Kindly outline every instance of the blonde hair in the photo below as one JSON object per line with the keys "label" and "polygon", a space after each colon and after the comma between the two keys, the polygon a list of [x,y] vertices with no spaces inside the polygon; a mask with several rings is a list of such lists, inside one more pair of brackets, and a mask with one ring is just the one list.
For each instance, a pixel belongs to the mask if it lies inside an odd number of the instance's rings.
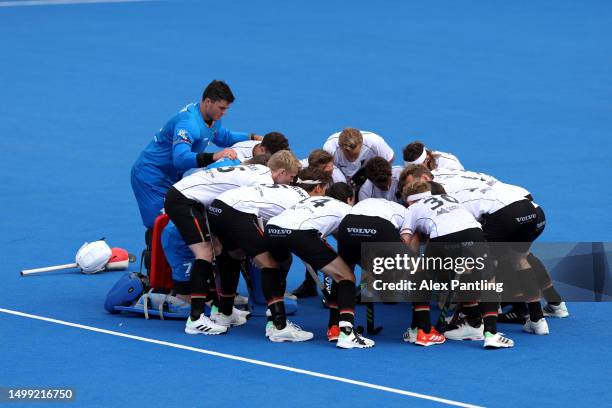
{"label": "blonde hair", "polygon": [[342,149],[347,150],[352,150],[357,147],[363,145],[363,137],[361,133],[358,129],[352,128],[346,128],[339,134],[339,145]]}
{"label": "blonde hair", "polygon": [[268,161],[267,166],[272,170],[283,169],[290,172],[298,172],[301,167],[300,163],[293,153],[288,150],[280,150],[272,155]]}
{"label": "blonde hair", "polygon": [[403,187],[402,193],[402,197],[405,201],[408,196],[425,192],[431,191],[431,187],[429,183],[424,181],[415,181],[415,182],[408,184]]}

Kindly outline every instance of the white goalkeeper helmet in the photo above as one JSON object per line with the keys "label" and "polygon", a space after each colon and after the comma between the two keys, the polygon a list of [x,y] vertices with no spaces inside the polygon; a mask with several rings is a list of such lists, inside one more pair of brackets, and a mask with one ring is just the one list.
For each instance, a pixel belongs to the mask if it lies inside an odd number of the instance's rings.
{"label": "white goalkeeper helmet", "polygon": [[105,241],[100,240],[89,243],[86,242],[77,252],[75,259],[76,263],[83,273],[88,274],[92,274],[103,270],[109,261],[112,255],[112,250]]}

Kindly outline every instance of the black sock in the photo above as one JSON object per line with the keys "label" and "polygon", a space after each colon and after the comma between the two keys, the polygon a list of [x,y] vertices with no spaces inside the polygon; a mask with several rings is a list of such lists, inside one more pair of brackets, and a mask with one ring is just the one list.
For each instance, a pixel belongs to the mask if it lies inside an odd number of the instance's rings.
{"label": "black sock", "polygon": [[281,278],[280,285],[280,292],[284,299],[284,296],[287,291],[286,289],[287,285],[287,276],[289,272],[289,269],[285,269],[287,268],[281,266],[280,271],[281,271],[280,278]]}
{"label": "black sock", "polygon": [[544,317],[541,305],[539,301],[534,301],[536,302],[530,302],[527,304],[529,312],[530,320],[534,322],[538,321]]}
{"label": "black sock", "polygon": [[332,281],[330,292],[327,298],[327,302],[329,309],[329,315],[328,328],[334,325],[339,325],[339,313],[337,299],[338,301],[338,296],[337,291],[338,287],[337,283]]}
{"label": "black sock", "polygon": [[562,302],[562,300],[561,296],[552,284],[552,281],[550,286],[542,290],[542,294],[544,298],[547,302],[548,303],[552,305],[557,306]]}
{"label": "black sock", "polygon": [[[352,328],[354,321],[355,297],[354,295],[355,291],[355,283],[349,280],[343,280],[338,283],[337,287],[338,299],[338,303],[339,321],[349,322]],[[347,331],[351,331],[348,328]]]}
{"label": "black sock", "polygon": [[286,314],[284,305],[284,301],[279,301],[267,306],[272,314],[272,321],[276,329],[282,329],[286,327]]}
{"label": "black sock", "polygon": [[197,320],[204,311],[205,304],[208,297],[210,289],[209,285],[210,277],[213,275],[212,264],[206,260],[196,259],[193,264],[190,276],[191,300],[191,312],[190,314],[192,321]]}
{"label": "black sock", "polygon": [[286,325],[286,316],[284,304],[284,294],[281,282],[282,270],[275,268],[262,268],[261,273],[261,284],[264,295],[268,303],[268,307],[272,315],[272,320],[276,329],[283,329]]}
{"label": "black sock", "polygon": [[484,331],[493,334],[497,334],[497,315],[499,303],[495,302],[484,302],[480,304],[481,308],[481,312],[483,317]]}
{"label": "black sock", "polygon": [[542,291],[543,296],[547,302],[553,305],[559,305],[562,300],[560,295],[556,289],[554,288],[552,280],[545,266],[539,258],[530,253],[527,258],[534,272],[539,287]]}
{"label": "black sock", "polygon": [[527,307],[525,302],[513,302],[512,304],[511,302],[512,308],[512,312],[516,313],[519,317],[522,317],[528,314],[528,312]]}
{"label": "black sock", "polygon": [[278,300],[284,300],[284,293],[282,289],[281,278],[282,270],[275,268],[261,268],[261,283],[262,289],[264,296],[269,304],[274,302]]}
{"label": "black sock", "polygon": [[413,316],[412,321],[411,328],[417,328],[422,329],[425,333],[429,333],[431,329],[430,312],[430,308],[429,303],[418,303],[414,302],[413,305]]}
{"label": "black sock", "polygon": [[224,314],[228,316],[232,314],[233,306],[240,275],[240,261],[231,258],[228,253],[224,251],[220,255],[216,257],[216,260],[220,276],[221,296],[219,302],[219,310]]}
{"label": "black sock", "polygon": [[482,320],[481,312],[480,310],[479,303],[475,302],[466,302],[461,305],[462,310],[466,317],[467,322],[473,327],[480,327]]}
{"label": "black sock", "polygon": [[338,307],[336,303],[329,303],[328,301],[329,315],[328,324],[328,328],[330,328],[335,325],[339,325],[339,320],[340,320]]}

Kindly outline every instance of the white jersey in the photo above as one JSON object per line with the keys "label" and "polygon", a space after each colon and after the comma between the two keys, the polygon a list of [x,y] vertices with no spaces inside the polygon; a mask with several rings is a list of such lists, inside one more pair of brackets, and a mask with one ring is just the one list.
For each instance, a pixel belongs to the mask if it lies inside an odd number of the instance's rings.
{"label": "white jersey", "polygon": [[529,191],[524,188],[520,186],[505,183],[501,182],[497,182],[499,183],[495,183],[492,187],[494,188],[498,188],[503,189],[507,191],[511,190],[512,191],[517,195],[519,195],[523,197],[527,197],[531,193]]}
{"label": "white jersey", "polygon": [[274,184],[269,167],[262,165],[240,165],[236,166],[221,167],[210,169],[202,169],[192,173],[174,184],[175,188],[188,198],[195,200],[207,206],[218,196],[228,190],[237,188],[243,186],[249,186],[263,184]]}
{"label": "white jersey", "polygon": [[482,188],[476,189],[464,190],[451,194],[479,221],[484,214],[491,214],[511,204],[525,199],[524,195],[517,193],[513,186],[505,185],[502,183],[498,183],[493,187]]}
{"label": "white jersey", "polygon": [[368,159],[378,156],[382,157],[389,162],[394,158],[394,153],[390,146],[386,143],[382,137],[374,133],[366,131],[361,131],[363,142],[359,156],[355,161],[349,161],[345,156],[342,149],[339,145],[339,138],[340,132],[331,134],[322,148],[334,156],[334,163],[347,178],[353,176],[365,163]]}
{"label": "white jersey", "polygon": [[400,175],[404,168],[400,166],[392,166],[392,176],[390,188],[387,190],[382,190],[374,185],[368,178],[359,190],[359,202],[368,198],[382,198],[402,204],[401,191],[398,198],[397,189]]}
{"label": "white jersey", "polygon": [[306,191],[299,187],[277,184],[271,185],[263,185],[246,187],[242,187],[227,191],[217,197],[217,199],[239,211],[256,215],[266,221],[298,203],[300,201],[310,197]]}
{"label": "white jersey", "polygon": [[[332,178],[332,183],[341,182],[347,182],[346,176],[334,165],[333,167]],[[307,158],[305,159],[300,160],[300,162],[302,169],[303,169],[309,166],[309,163]]]}
{"label": "white jersey", "polygon": [[277,226],[281,228],[296,230],[317,230],[324,237],[335,232],[343,218],[350,212],[351,207],[345,203],[330,197],[318,196],[314,196],[301,201],[293,207],[270,219],[268,224]]}
{"label": "white jersey", "polygon": [[395,202],[380,198],[369,198],[359,202],[352,207],[350,213],[352,215],[376,216],[388,220],[399,230],[404,222],[405,208],[401,205]]}
{"label": "white jersey", "polygon": [[237,159],[241,162],[252,159],[253,157],[253,148],[257,145],[261,143],[261,141],[253,140],[247,140],[249,141],[244,141],[236,143],[230,147],[230,148],[235,150],[237,155]]}
{"label": "white jersey", "polygon": [[473,228],[481,228],[481,226],[475,218],[452,196],[444,194],[445,195],[435,195],[422,199],[411,205],[405,211],[405,220],[401,228],[400,234],[410,234],[421,233],[428,236],[430,239]]}
{"label": "white jersey", "polygon": [[460,162],[456,156],[450,153],[443,152],[437,151],[432,151],[434,158],[435,164],[437,169],[449,169],[464,170],[464,166]]}
{"label": "white jersey", "polygon": [[462,170],[440,169],[435,169],[431,171],[435,179],[432,180],[442,185],[445,189],[446,193],[451,194],[461,190],[490,187],[499,182],[496,178],[483,173]]}

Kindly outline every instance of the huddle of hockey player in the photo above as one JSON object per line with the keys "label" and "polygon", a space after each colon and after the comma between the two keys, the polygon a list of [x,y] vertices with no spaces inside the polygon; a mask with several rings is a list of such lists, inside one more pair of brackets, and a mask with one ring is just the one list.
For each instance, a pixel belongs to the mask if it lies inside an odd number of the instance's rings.
{"label": "huddle of hockey player", "polygon": [[[307,159],[299,161],[289,149],[289,140],[277,131],[262,136],[228,131],[219,121],[234,99],[228,85],[215,80],[205,89],[201,103],[189,105],[162,128],[132,168],[132,183],[147,233],[144,237],[149,248],[154,218],[163,210],[172,221],[164,231],[163,247],[172,269],[175,293],[192,306],[185,333],[212,335],[227,333],[230,327],[246,324],[248,313],[234,307],[242,260],[248,256],[261,271],[261,286],[268,306],[265,336],[272,342],[300,342],[312,339],[314,334],[288,321],[285,311],[286,280],[293,254],[314,270],[322,272],[334,281],[326,300],[329,312],[327,337],[340,348],[370,348],[375,342],[359,334],[354,327],[356,294],[355,266],[362,264],[361,244],[371,242],[399,242],[416,255],[421,241],[425,242],[425,256],[462,256],[461,242],[508,242],[517,244],[491,254],[492,262],[502,263],[520,277],[522,301],[513,303],[511,312],[498,315],[501,303],[475,300],[458,305],[455,317],[442,334],[430,322],[431,295],[412,302],[412,322],[404,335],[404,341],[423,346],[441,344],[448,340],[481,340],[487,349],[513,347],[514,341],[497,332],[497,322],[522,322],[524,331],[544,336],[549,331],[545,316],[567,317],[567,308],[558,295],[542,262],[530,252],[530,245],[542,232],[545,225],[544,213],[525,188],[507,184],[488,175],[465,170],[455,155],[429,149],[421,142],[410,142],[402,151],[403,166],[392,166],[396,155],[382,137],[374,133],[351,128],[330,135],[321,148],[312,151]],[[227,149],[214,154],[204,152],[209,141]],[[330,234],[337,238],[337,250],[325,241]],[[205,304],[213,302],[210,315],[205,315]],[[483,278],[494,282],[494,272]],[[542,295],[547,302],[543,309],[540,300]],[[217,284],[213,264],[218,270]]]}

